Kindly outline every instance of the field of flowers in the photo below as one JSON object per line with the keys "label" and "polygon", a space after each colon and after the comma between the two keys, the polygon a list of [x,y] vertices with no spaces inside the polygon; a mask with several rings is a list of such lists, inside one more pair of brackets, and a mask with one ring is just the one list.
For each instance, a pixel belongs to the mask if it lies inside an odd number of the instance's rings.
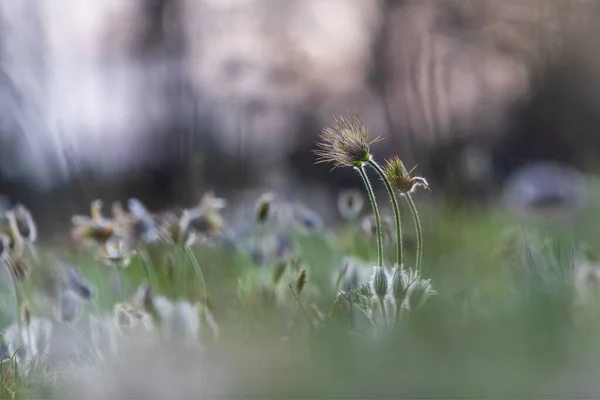
{"label": "field of flowers", "polygon": [[352,169],[363,178],[364,191],[348,190],[339,194],[338,209],[341,222],[330,224],[307,204],[287,202],[270,192],[257,197],[252,217],[240,225],[222,216],[228,202],[213,193],[206,193],[194,208],[151,212],[136,198],[109,206],[94,200],[89,215],[73,216],[69,248],[54,248],[38,243],[34,218],[24,205],[16,204],[4,213],[0,230],[1,271],[0,320],[3,330],[0,351],[0,398],[370,398],[597,397],[600,389],[596,375],[600,370],[600,310],[596,295],[600,282],[600,269],[597,254],[597,210],[587,209],[567,224],[526,223],[498,210],[458,212],[428,199],[428,181],[408,170],[398,156],[380,163],[369,149],[373,140],[357,117],[350,121],[339,117],[324,131],[316,152],[317,160]]}

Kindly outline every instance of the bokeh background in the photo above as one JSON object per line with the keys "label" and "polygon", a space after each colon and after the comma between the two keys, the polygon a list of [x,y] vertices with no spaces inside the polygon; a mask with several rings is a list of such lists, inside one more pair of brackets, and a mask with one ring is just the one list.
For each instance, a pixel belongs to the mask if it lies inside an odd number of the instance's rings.
{"label": "bokeh background", "polygon": [[293,197],[310,188],[327,188],[323,198],[333,201],[337,189],[358,185],[355,174],[314,165],[312,150],[321,130],[336,115],[358,113],[373,136],[382,135],[387,139],[374,147],[380,157],[397,153],[431,181],[435,196],[459,205],[488,204],[511,174],[521,166],[543,160],[560,161],[588,173],[594,172],[600,148],[597,130],[600,125],[600,58],[597,20],[600,2],[589,0],[79,0],[1,0],[0,11],[0,192],[31,207],[42,225],[52,220],[68,221],[67,215],[85,209],[92,199],[123,200],[135,195],[152,209],[193,204],[206,189],[233,200],[245,191],[269,189]]}

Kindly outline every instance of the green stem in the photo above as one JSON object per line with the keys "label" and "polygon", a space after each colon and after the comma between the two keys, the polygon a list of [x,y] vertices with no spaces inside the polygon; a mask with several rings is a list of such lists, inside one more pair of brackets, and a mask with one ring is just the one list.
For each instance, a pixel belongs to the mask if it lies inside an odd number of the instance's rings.
{"label": "green stem", "polygon": [[369,196],[371,202],[376,224],[377,238],[378,262],[378,266],[381,267],[383,266],[383,245],[381,227],[380,216],[374,193],[371,185],[365,170],[364,166],[356,167],[360,174],[363,180]]}
{"label": "green stem", "polygon": [[387,322],[387,313],[383,297],[379,297],[379,301],[382,313],[383,320],[383,324],[386,324]]}
{"label": "green stem", "polygon": [[120,280],[121,292],[122,301],[126,301],[127,297],[127,290],[126,286],[127,286],[124,270],[122,263],[118,262],[117,261],[117,265],[116,265]]}
{"label": "green stem", "polygon": [[16,308],[16,312],[17,324],[19,328],[19,332],[21,332],[22,320],[21,310],[22,300],[22,296],[18,279],[13,266],[12,260],[6,258],[4,261],[5,266],[6,266],[11,277],[15,292]]}
{"label": "green stem", "polygon": [[146,274],[150,287],[153,288],[157,281],[157,279],[154,273],[154,265],[148,253],[144,250],[139,250],[138,253]]}
{"label": "green stem", "polygon": [[288,284],[288,285],[296,300],[299,306],[299,307],[307,320],[310,329],[312,330],[314,327],[313,323],[301,302],[298,295],[291,284]]}
{"label": "green stem", "polygon": [[400,212],[396,195],[389,181],[386,176],[384,171],[378,163],[371,159],[368,162],[369,165],[376,170],[380,177],[383,181],[389,194],[390,198],[393,208],[396,226],[397,248],[397,265],[399,269],[402,266],[403,254],[403,246],[401,226],[401,221]]}
{"label": "green stem", "polygon": [[206,292],[206,287],[204,278],[199,264],[193,252],[188,246],[184,246],[184,250],[192,265],[194,269],[195,274],[198,285],[202,293],[202,297],[198,296],[203,305],[206,306],[208,296]]}
{"label": "green stem", "polygon": [[417,251],[415,269],[418,274],[420,271],[422,256],[422,229],[417,209],[415,204],[410,194],[411,193],[404,193],[405,197],[410,207],[413,216],[417,237]]}

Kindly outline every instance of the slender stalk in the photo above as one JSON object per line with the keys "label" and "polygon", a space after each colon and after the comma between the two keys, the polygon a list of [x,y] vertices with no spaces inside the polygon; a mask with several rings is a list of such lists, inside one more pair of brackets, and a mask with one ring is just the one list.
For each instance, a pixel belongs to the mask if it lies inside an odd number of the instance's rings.
{"label": "slender stalk", "polygon": [[377,238],[378,264],[379,268],[383,266],[383,245],[381,227],[380,216],[374,193],[371,185],[365,170],[364,166],[356,167],[359,172],[363,180],[369,196],[371,202],[376,224]]}
{"label": "slender stalk", "polygon": [[387,320],[387,313],[383,297],[379,297],[379,301],[382,313],[383,320],[383,324],[386,324]]}
{"label": "slender stalk", "polygon": [[184,250],[190,261],[194,269],[195,274],[198,285],[200,290],[201,290],[202,296],[198,295],[199,298],[202,302],[205,307],[206,305],[207,299],[206,286],[204,278],[202,272],[201,268],[192,250],[188,246],[184,246]]}
{"label": "slender stalk", "polygon": [[154,265],[151,259],[146,250],[139,250],[138,253],[146,274],[150,287],[153,288],[157,281],[157,279],[154,273]]}
{"label": "slender stalk", "polygon": [[19,332],[21,332],[22,318],[21,314],[22,296],[18,279],[16,274],[11,260],[5,257],[4,263],[7,268],[12,281],[15,293],[17,326],[19,327]]}
{"label": "slender stalk", "polygon": [[125,276],[124,269],[121,263],[117,261],[117,265],[116,265],[120,280],[121,292],[121,296],[123,301],[125,301],[127,297],[126,279]]}
{"label": "slender stalk", "polygon": [[415,269],[418,274],[420,271],[422,256],[422,229],[417,209],[415,204],[409,192],[404,194],[404,195],[408,203],[412,213],[414,221],[417,237],[417,251]]}
{"label": "slender stalk", "polygon": [[301,310],[308,322],[310,328],[313,329],[314,327],[312,322],[310,318],[302,304],[298,295],[291,284],[288,285],[296,300]]}
{"label": "slender stalk", "polygon": [[379,175],[383,181],[389,194],[390,198],[393,208],[396,226],[397,248],[397,265],[399,269],[402,265],[403,255],[403,246],[401,226],[401,220],[399,208],[397,198],[393,189],[389,181],[386,176],[384,171],[379,164],[372,159],[367,162]]}

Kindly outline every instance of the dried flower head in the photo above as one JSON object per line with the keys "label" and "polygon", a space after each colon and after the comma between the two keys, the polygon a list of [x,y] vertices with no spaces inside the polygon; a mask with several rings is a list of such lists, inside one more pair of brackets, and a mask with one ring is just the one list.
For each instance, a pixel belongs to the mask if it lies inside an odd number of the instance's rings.
{"label": "dried flower head", "polygon": [[356,114],[352,122],[342,117],[336,117],[332,122],[332,126],[324,129],[321,136],[321,141],[318,145],[318,149],[313,152],[319,157],[317,163],[330,162],[335,163],[335,167],[360,167],[371,158],[370,145],[380,139],[378,138],[370,141],[366,129]]}
{"label": "dried flower head", "polygon": [[344,191],[339,195],[337,204],[338,210],[343,218],[347,220],[353,220],[358,217],[358,216],[362,210],[364,203],[364,199],[362,195],[358,190],[354,189],[350,189]]}
{"label": "dried flower head", "polygon": [[408,172],[403,163],[397,155],[396,155],[386,161],[386,165],[384,169],[386,177],[392,186],[402,193],[409,193],[415,191],[416,187],[420,186],[429,190],[429,185],[425,178],[419,177],[411,177],[412,170]]}

